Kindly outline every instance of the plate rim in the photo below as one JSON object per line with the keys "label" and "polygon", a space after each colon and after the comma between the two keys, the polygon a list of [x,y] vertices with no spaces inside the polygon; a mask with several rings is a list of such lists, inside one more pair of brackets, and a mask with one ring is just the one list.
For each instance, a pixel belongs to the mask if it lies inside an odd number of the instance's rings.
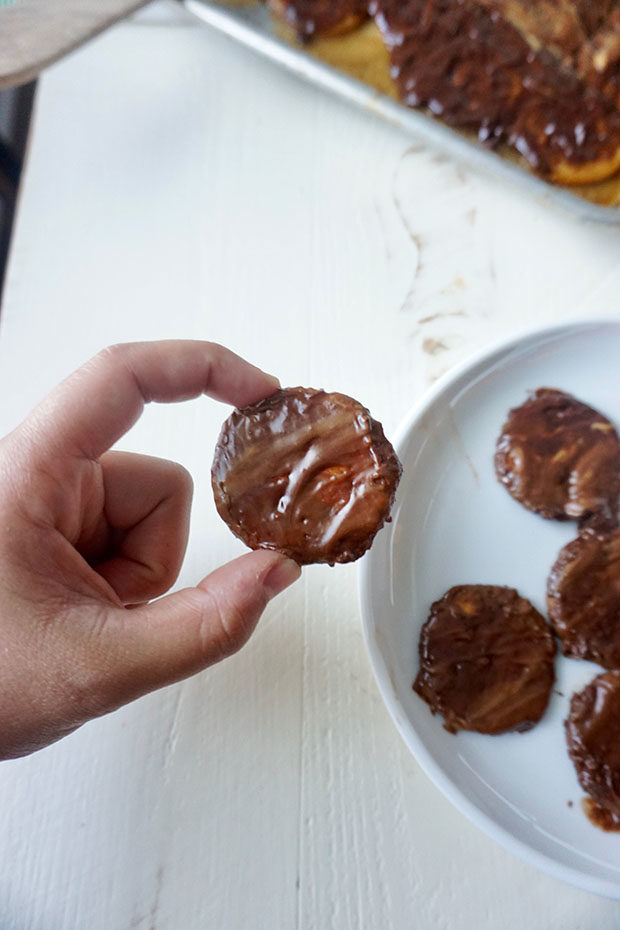
{"label": "plate rim", "polygon": [[[583,890],[611,899],[620,900],[620,882],[594,877],[561,862],[516,837],[468,797],[448,775],[426,747],[397,697],[391,679],[391,674],[374,632],[376,628],[369,597],[373,586],[373,557],[372,548],[360,562],[358,578],[358,594],[364,641],[375,680],[386,708],[403,741],[426,775],[445,797],[481,831],[524,861],[551,876]],[[527,327],[486,345],[468,356],[437,379],[406,412],[395,431],[393,444],[399,456],[419,420],[437,400],[463,377],[485,363],[490,366],[503,356],[528,343],[563,337],[573,332],[593,330],[614,325],[620,336],[620,318],[614,314]]]}

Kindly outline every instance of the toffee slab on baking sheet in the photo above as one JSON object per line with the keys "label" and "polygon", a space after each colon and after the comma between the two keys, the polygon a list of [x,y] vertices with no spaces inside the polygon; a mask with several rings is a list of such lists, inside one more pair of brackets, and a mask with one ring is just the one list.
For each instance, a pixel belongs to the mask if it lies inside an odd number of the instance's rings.
{"label": "toffee slab on baking sheet", "polygon": [[320,37],[300,47],[292,28],[274,18],[260,0],[181,0],[190,11],[219,30],[299,76],[448,151],[474,168],[482,168],[499,178],[518,183],[532,194],[583,218],[613,224],[620,222],[620,175],[596,183],[567,186],[549,183],[527,171],[524,159],[506,146],[494,151],[485,148],[469,133],[450,128],[424,111],[412,109],[398,102],[397,90],[389,72],[389,55],[374,21],[367,21],[362,27],[344,35]]}

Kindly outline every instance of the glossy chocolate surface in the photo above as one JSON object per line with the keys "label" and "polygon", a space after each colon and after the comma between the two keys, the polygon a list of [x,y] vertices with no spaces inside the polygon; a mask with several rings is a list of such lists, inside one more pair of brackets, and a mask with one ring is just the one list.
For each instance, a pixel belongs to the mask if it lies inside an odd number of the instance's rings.
{"label": "glossy chocolate surface", "polygon": [[590,660],[610,669],[620,668],[620,531],[598,532],[588,528],[561,550],[549,576],[547,588],[547,601],[550,620],[562,644],[564,655]]}
{"label": "glossy chocolate surface", "polygon": [[374,17],[391,57],[391,72],[401,100],[408,106],[425,108],[451,126],[476,133],[485,146],[510,145],[524,157],[535,171],[559,183],[592,183],[614,175],[620,167],[620,7],[604,0],[479,0],[267,0],[272,10],[294,28],[301,42],[354,30],[370,13]]}
{"label": "glossy chocolate surface", "polygon": [[511,730],[526,731],[536,724],[546,709],[554,679],[554,663],[555,645],[551,631],[542,616],[530,603],[511,588],[485,585],[462,585],[451,589],[431,607],[430,615],[421,631],[419,645],[420,669],[413,687],[435,713],[441,714],[447,731],[472,730],[482,733],[496,734]]}
{"label": "glossy chocolate surface", "polygon": [[570,712],[565,724],[569,754],[575,766],[580,785],[592,800],[585,807],[586,812],[594,824],[606,830],[620,830],[620,671],[609,671],[598,676],[580,692],[573,695],[570,706]]}
{"label": "glossy chocolate surface", "polygon": [[588,36],[595,34],[607,21],[617,7],[617,0],[574,0],[573,5],[583,26],[584,30]]}
{"label": "glossy chocolate surface", "polygon": [[590,6],[588,0],[580,0],[579,5],[584,22],[588,23],[589,33],[587,41],[582,44],[575,55],[576,69],[589,82],[600,89],[616,106],[620,106],[620,7],[617,2],[600,4],[594,3]]}
{"label": "glossy chocolate surface", "polygon": [[355,560],[369,548],[374,537],[389,516],[402,468],[380,425],[361,404],[346,395],[302,388],[283,389],[257,404],[233,412],[223,426],[217,445],[212,470],[212,482],[217,509],[232,531],[251,548],[275,548],[302,564],[317,562],[335,563]]}
{"label": "glossy chocolate surface", "polygon": [[513,497],[529,509],[547,518],[566,519],[582,519],[594,514],[611,526],[617,523],[618,498],[620,493],[620,444],[615,428],[602,414],[564,392],[545,388],[539,390],[521,406],[511,410],[496,446],[495,467],[498,478]]}
{"label": "glossy chocolate surface", "polygon": [[268,0],[269,5],[276,14],[281,16],[294,28],[300,42],[307,42],[315,36],[341,34],[355,28],[367,15],[367,0]]}
{"label": "glossy chocolate surface", "polygon": [[[492,146],[504,141],[515,147],[539,173],[552,175],[559,162],[577,165],[615,158],[620,146],[620,117],[614,104],[596,87],[575,70],[569,57],[554,55],[549,46],[565,38],[554,29],[553,17],[545,16],[547,47],[534,35],[526,35],[505,16],[506,6],[517,12],[514,22],[519,22],[520,7],[529,12],[530,29],[532,3],[490,4],[466,0],[372,0],[370,7],[392,55],[392,73],[403,101],[413,107],[423,106],[452,126],[475,131],[481,141]],[[574,23],[575,33],[564,40],[579,47],[580,23]]]}

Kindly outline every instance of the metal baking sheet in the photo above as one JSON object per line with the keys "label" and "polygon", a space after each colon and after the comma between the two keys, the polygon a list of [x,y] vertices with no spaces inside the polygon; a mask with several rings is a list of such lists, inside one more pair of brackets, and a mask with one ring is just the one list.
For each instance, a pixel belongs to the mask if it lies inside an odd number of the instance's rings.
{"label": "metal baking sheet", "polygon": [[370,86],[327,64],[278,36],[274,22],[267,8],[261,3],[239,6],[201,0],[180,0],[187,9],[205,22],[261,55],[267,57],[296,75],[376,115],[447,152],[467,164],[527,189],[538,201],[559,207],[585,220],[620,225],[620,206],[606,206],[591,202],[565,188],[557,187],[530,173],[518,164],[482,146],[473,139],[464,136],[423,112],[408,108]]}

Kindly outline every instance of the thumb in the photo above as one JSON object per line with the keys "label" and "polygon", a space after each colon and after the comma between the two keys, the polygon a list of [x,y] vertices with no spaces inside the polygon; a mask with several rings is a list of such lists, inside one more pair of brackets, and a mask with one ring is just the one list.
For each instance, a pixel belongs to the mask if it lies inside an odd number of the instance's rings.
{"label": "thumb", "polygon": [[258,550],[246,554],[214,571],[194,588],[184,589],[132,610],[115,609],[106,620],[101,636],[101,646],[106,656],[106,687],[110,690],[101,703],[111,710],[150,691],[189,676],[239,650],[251,635],[268,601],[300,577],[301,569],[296,563],[276,551]]}

